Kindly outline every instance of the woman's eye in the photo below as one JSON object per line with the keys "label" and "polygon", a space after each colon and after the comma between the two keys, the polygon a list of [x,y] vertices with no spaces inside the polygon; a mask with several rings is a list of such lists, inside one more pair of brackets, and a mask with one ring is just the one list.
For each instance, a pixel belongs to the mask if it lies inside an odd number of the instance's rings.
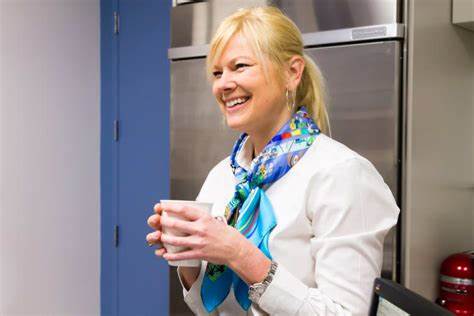
{"label": "woman's eye", "polygon": [[223,73],[219,71],[215,71],[211,74],[213,74],[214,78],[219,78],[222,74]]}
{"label": "woman's eye", "polygon": [[244,63],[239,63],[235,65],[236,70],[237,69],[240,69],[246,67],[250,66],[249,65]]}

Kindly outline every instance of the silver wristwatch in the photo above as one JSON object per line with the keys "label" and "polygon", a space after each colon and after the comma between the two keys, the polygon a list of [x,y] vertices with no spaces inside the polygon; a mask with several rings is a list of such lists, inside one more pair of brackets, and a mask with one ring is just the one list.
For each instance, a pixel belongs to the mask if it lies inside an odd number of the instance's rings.
{"label": "silver wristwatch", "polygon": [[249,298],[252,302],[257,303],[269,285],[272,281],[275,274],[278,266],[277,262],[273,261],[271,263],[270,269],[266,277],[265,278],[262,282],[253,284],[249,286],[249,290],[248,294]]}

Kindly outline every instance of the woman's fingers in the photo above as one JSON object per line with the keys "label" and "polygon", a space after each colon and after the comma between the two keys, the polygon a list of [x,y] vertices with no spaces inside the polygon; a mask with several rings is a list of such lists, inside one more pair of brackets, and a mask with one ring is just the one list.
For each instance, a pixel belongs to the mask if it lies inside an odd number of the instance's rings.
{"label": "woman's fingers", "polygon": [[160,242],[160,238],[161,240],[162,235],[161,231],[157,231],[152,233],[147,234],[146,239],[147,242],[149,246],[150,246],[161,243]]}
{"label": "woman's fingers", "polygon": [[183,260],[198,259],[202,259],[202,255],[200,251],[193,249],[195,250],[190,250],[177,253],[168,253],[166,252],[162,255],[165,260],[170,261]]}
{"label": "woman's fingers", "polygon": [[186,205],[181,204],[167,203],[162,203],[161,202],[160,207],[162,211],[164,210],[167,212],[178,215],[190,221],[194,221],[200,218],[208,212],[206,212],[202,210],[201,209]]}
{"label": "woman's fingers", "polygon": [[164,248],[160,248],[156,250],[155,251],[155,255],[158,256],[162,256],[166,253],[166,249]]}
{"label": "woman's fingers", "polygon": [[164,244],[168,244],[174,246],[179,246],[193,248],[201,246],[201,241],[195,237],[193,236],[176,236],[168,234],[162,234],[160,238],[160,241]]}
{"label": "woman's fingers", "polygon": [[[203,256],[200,251],[203,246],[203,234],[206,230],[205,226],[202,221],[196,222],[197,220],[207,216],[212,219],[207,212],[198,208],[191,206],[172,203],[156,203],[153,208],[155,213],[148,218],[147,224],[156,231],[148,234],[145,239],[150,246],[168,244],[174,246],[180,246],[191,249],[178,253],[169,254],[164,247],[155,250],[155,256],[161,256],[167,260],[173,260],[198,259]],[[186,234],[190,236],[178,236],[161,233],[164,228],[178,231]],[[179,216],[168,216],[162,217],[162,214],[165,209],[167,213]]]}
{"label": "woman's fingers", "polygon": [[157,214],[154,214],[149,217],[147,221],[148,226],[156,230],[161,230],[161,216]]}
{"label": "woman's fingers", "polygon": [[155,204],[153,208],[155,213],[160,214],[161,216],[162,209],[163,211],[162,204],[160,203],[156,203],[158,204]]}
{"label": "woman's fingers", "polygon": [[179,218],[163,217],[160,222],[162,229],[168,229],[177,230],[181,232],[185,233],[189,235],[201,235],[199,229],[199,225],[196,225],[196,223],[184,220],[178,219]]}

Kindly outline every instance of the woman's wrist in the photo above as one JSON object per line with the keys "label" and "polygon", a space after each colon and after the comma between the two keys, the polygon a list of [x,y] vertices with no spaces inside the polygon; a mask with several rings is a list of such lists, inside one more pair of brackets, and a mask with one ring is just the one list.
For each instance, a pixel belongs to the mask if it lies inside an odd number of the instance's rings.
{"label": "woman's wrist", "polygon": [[236,249],[239,250],[236,256],[235,256],[229,261],[228,265],[234,272],[238,274],[241,279],[249,285],[261,282],[266,278],[271,266],[271,260],[264,255],[256,246],[242,236]]}

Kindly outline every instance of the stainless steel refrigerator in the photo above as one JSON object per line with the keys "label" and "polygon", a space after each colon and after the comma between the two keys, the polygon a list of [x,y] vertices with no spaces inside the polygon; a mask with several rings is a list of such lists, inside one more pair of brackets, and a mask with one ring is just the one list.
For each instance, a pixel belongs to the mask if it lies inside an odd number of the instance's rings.
{"label": "stainless steel refrigerator", "polygon": [[[171,188],[170,192],[173,199],[194,199],[210,169],[230,153],[237,134],[226,127],[207,80],[205,70],[205,57],[212,34],[222,19],[239,8],[258,5],[273,5],[278,7],[296,23],[302,32],[307,54],[311,56],[320,67],[327,83],[332,137],[346,145],[371,161],[389,186],[398,202],[400,201],[401,137],[402,66],[404,31],[402,20],[402,1],[390,0],[282,0],[278,1],[226,0],[204,1],[174,0],[171,16],[171,47],[169,51],[171,66]],[[394,228],[385,239],[382,276],[397,280],[399,276],[399,228]],[[172,267],[170,271],[170,315],[191,315],[182,299],[182,290],[175,271]]]}

